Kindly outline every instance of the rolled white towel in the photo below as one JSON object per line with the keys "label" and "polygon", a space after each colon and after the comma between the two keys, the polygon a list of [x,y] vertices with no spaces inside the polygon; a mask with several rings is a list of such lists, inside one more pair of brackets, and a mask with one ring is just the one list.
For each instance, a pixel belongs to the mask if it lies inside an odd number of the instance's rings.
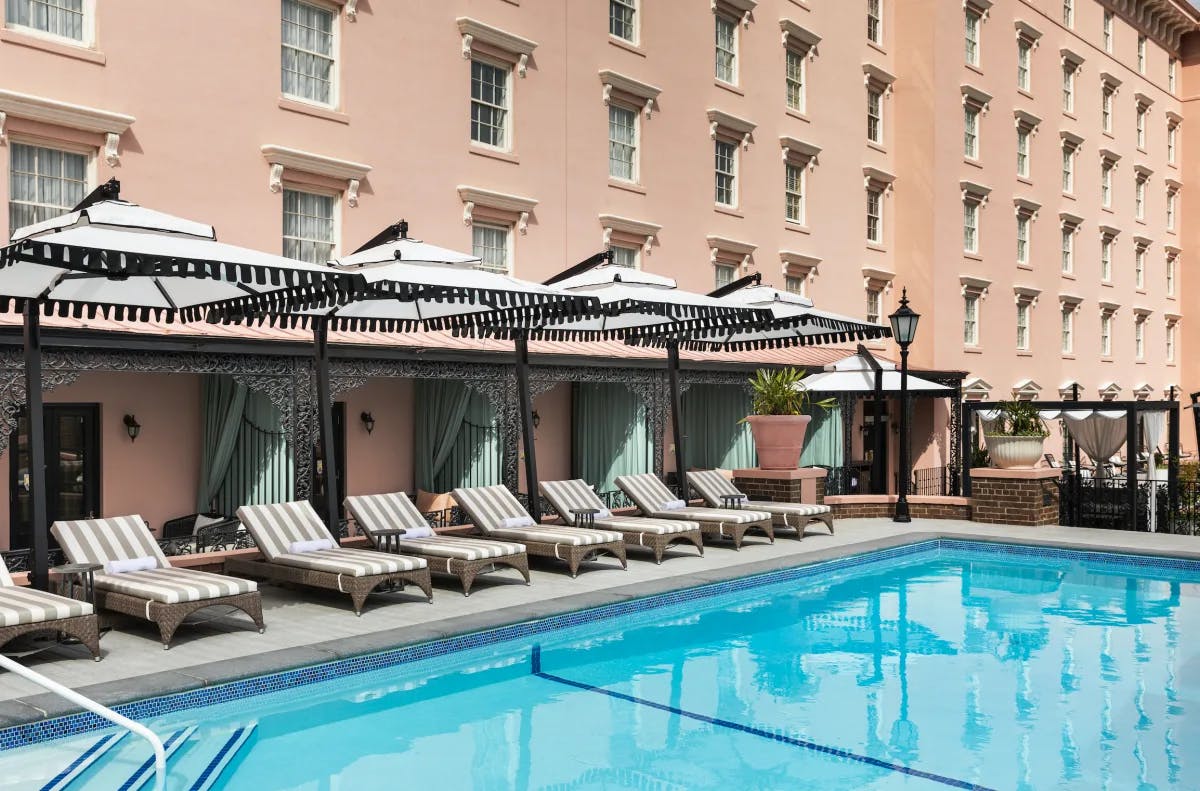
{"label": "rolled white towel", "polygon": [[535,523],[531,516],[521,516],[502,519],[502,528],[509,529],[533,526]]}
{"label": "rolled white towel", "polygon": [[435,535],[433,530],[427,526],[419,526],[421,527],[409,528],[406,529],[402,538],[418,538],[431,537]]}
{"label": "rolled white towel", "polygon": [[595,515],[595,519],[607,519],[612,517],[612,513],[609,509],[605,508],[601,508]]}
{"label": "rolled white towel", "polygon": [[289,552],[292,554],[302,554],[335,548],[332,540],[327,538],[321,539],[292,542],[289,546]]}
{"label": "rolled white towel", "polygon": [[685,501],[681,499],[665,502],[660,508],[665,511],[672,511],[686,508],[687,505]]}
{"label": "rolled white towel", "polygon": [[149,556],[124,559],[118,559],[104,562],[104,572],[110,574],[116,574],[154,569],[158,567],[158,561],[156,557]]}

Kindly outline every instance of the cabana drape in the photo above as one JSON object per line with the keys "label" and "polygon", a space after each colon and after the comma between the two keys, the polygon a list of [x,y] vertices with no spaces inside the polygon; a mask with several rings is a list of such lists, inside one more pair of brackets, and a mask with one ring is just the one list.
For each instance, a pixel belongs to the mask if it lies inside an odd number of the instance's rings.
{"label": "cabana drape", "polygon": [[417,488],[435,492],[446,492],[458,487],[497,485],[502,483],[502,447],[496,411],[488,399],[462,382],[422,379],[415,382],[415,460]]}
{"label": "cabana drape", "polygon": [[[1113,412],[1095,412],[1083,417],[1064,412],[1063,416],[1067,424],[1068,429],[1078,445],[1099,468],[1120,450],[1126,438],[1125,412]],[[1130,449],[1130,454],[1134,453],[1135,449]]]}
{"label": "cabana drape", "polygon": [[686,458],[689,468],[704,469],[743,469],[755,466],[755,450],[748,424],[740,422],[750,413],[751,397],[740,385],[695,384],[682,394],[683,429],[687,441]]}
{"label": "cabana drape", "polygon": [[202,377],[201,411],[203,420],[202,433],[201,468],[196,507],[197,512],[205,512],[214,506],[214,501],[226,474],[236,446],[245,407],[247,388],[228,376],[210,374]]}
{"label": "cabana drape", "polygon": [[202,451],[201,487],[213,487],[199,491],[197,506],[200,512],[211,508],[230,516],[241,506],[294,500],[294,461],[279,412],[266,395],[248,390],[227,375],[204,376],[202,387],[202,409],[205,445]]}
{"label": "cabana drape", "polygon": [[624,385],[600,383],[577,383],[573,390],[572,451],[572,476],[587,481],[600,492],[616,491],[616,476],[651,472],[653,468],[653,442],[648,429],[645,404]]}
{"label": "cabana drape", "polygon": [[805,442],[800,458],[800,466],[820,466],[840,469],[844,463],[844,444],[842,414],[839,405],[826,410],[815,407],[811,414],[812,418],[805,436]]}

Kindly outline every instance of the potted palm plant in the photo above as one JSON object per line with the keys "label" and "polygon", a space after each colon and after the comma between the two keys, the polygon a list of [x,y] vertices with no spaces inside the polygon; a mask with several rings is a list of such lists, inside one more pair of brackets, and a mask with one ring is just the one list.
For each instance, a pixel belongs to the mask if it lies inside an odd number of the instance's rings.
{"label": "potted palm plant", "polygon": [[812,406],[827,409],[834,404],[834,399],[813,400],[803,381],[805,371],[789,367],[772,371],[760,369],[750,381],[753,393],[752,406],[753,414],[743,419],[750,424],[758,455],[759,464],[762,469],[792,469],[798,466],[807,428],[812,417],[807,413]]}
{"label": "potted palm plant", "polygon": [[1034,467],[1042,457],[1044,440],[1049,434],[1034,403],[1014,400],[1001,403],[1000,415],[985,434],[988,454],[994,466],[1003,469],[1029,469]]}

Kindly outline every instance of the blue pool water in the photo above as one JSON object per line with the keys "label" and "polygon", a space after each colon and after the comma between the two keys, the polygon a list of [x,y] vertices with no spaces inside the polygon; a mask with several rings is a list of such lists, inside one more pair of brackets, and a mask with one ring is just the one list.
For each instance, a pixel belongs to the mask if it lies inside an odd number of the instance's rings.
{"label": "blue pool water", "polygon": [[[169,788],[255,789],[518,788],[557,789],[759,789],[1200,789],[1200,563],[941,541],[729,585],[715,595],[687,594],[598,613],[607,617],[571,616],[568,628],[527,627],[501,633],[519,636],[470,648],[316,683],[163,714],[147,720],[161,734],[179,734]],[[0,753],[0,788],[40,788],[105,734],[93,731]],[[68,788],[117,788],[146,757],[148,749],[126,738],[78,776]],[[227,765],[213,761],[224,745]]]}

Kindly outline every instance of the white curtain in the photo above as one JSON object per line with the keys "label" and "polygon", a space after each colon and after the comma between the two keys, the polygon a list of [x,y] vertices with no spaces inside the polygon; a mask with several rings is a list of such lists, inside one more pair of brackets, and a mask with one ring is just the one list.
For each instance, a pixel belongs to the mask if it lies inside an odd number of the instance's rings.
{"label": "white curtain", "polygon": [[1157,481],[1155,453],[1169,414],[1165,411],[1154,411],[1141,414],[1146,447],[1148,452],[1147,468],[1148,472],[1150,508],[1150,532],[1157,532]]}
{"label": "white curtain", "polygon": [[1096,466],[1098,471],[1117,453],[1125,442],[1126,426],[1123,412],[1096,412],[1081,418],[1077,414],[1063,413],[1068,429],[1078,446],[1086,453]]}

